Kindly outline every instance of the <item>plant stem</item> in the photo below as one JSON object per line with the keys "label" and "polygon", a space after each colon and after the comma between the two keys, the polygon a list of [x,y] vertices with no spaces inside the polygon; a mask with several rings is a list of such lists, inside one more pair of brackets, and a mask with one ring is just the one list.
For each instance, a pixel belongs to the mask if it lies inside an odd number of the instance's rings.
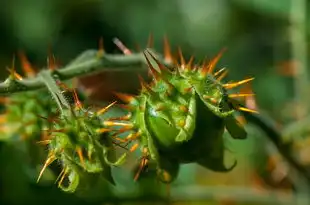
{"label": "plant stem", "polygon": [[[126,70],[130,70],[134,72],[146,70],[146,64],[144,56],[142,53],[134,53],[129,55],[117,54],[103,54],[102,56],[98,56],[98,50],[87,50],[81,54],[73,61],[66,66],[62,68],[55,70],[48,71],[52,74],[51,75],[58,79],[62,81],[68,80],[77,77],[84,76],[96,73],[101,71],[112,72],[120,72]],[[0,83],[0,95],[8,95],[12,93],[22,92],[44,88],[45,85],[39,77],[33,78],[28,78],[21,80],[9,80],[9,79],[2,83]],[[162,57],[158,54],[156,52],[152,51],[157,58],[162,62],[165,62]],[[48,69],[44,68],[40,72]],[[170,66],[166,63],[163,63],[168,66]]]}

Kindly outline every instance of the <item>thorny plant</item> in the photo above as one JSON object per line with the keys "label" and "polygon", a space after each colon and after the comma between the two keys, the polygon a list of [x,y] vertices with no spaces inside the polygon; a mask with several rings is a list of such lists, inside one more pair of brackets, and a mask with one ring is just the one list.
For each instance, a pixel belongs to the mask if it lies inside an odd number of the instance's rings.
{"label": "thorny plant", "polygon": [[[309,173],[290,155],[290,147],[283,143],[279,134],[272,124],[267,121],[255,111],[245,107],[236,99],[253,95],[253,93],[233,93],[229,91],[254,79],[250,78],[236,82],[223,83],[223,80],[227,73],[225,68],[215,71],[216,65],[222,55],[224,50],[208,62],[204,60],[203,64],[194,64],[193,56],[187,63],[179,48],[179,59],[172,57],[167,39],[165,37],[164,46],[164,57],[147,48],[143,53],[134,53],[123,45],[119,40],[114,41],[123,52],[123,55],[105,53],[102,44],[98,51],[94,50],[86,51],[68,65],[62,68],[57,68],[53,57],[49,57],[48,69],[43,69],[36,74],[23,54],[21,57],[23,68],[27,75],[25,79],[15,72],[14,64],[9,70],[11,75],[0,85],[0,93],[8,96],[1,98],[6,106],[6,111],[1,118],[3,123],[2,130],[6,135],[11,136],[19,135],[24,139],[38,141],[48,148],[47,158],[37,180],[39,180],[45,170],[52,162],[57,161],[62,170],[57,180],[60,188],[65,191],[74,192],[82,182],[84,187],[90,176],[101,176],[111,183],[115,183],[111,173],[111,166],[120,166],[125,161],[128,154],[139,150],[141,154],[138,171],[135,176],[136,181],[141,172],[146,170],[149,164],[155,165],[156,172],[159,180],[165,183],[170,183],[177,177],[180,165],[186,163],[197,163],[206,168],[220,172],[228,172],[236,166],[236,162],[227,168],[224,163],[224,153],[225,149],[223,134],[225,128],[234,139],[245,139],[247,134],[242,124],[236,119],[240,110],[247,120],[261,127],[278,148],[281,154],[310,182]],[[126,104],[119,104],[115,101],[99,110],[95,110],[90,107],[85,107],[79,96],[85,95],[84,90],[79,90],[82,94],[78,94],[76,89],[67,88],[68,80],[87,75],[100,71],[120,71],[131,68],[133,72],[144,69],[146,64],[152,77],[152,82],[148,83],[140,76],[141,91],[136,96],[120,93],[115,94]],[[128,113],[123,116],[116,116],[108,119],[101,116],[118,104]],[[124,149],[125,153],[118,157],[116,148]],[[52,97],[48,93],[45,88],[47,88]]]}

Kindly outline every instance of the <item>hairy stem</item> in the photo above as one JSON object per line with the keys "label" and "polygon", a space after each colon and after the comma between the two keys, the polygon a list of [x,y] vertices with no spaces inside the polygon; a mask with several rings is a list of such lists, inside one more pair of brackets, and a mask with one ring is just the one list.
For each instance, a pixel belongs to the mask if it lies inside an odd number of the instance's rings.
{"label": "hairy stem", "polygon": [[[117,54],[103,54],[102,56],[98,56],[98,50],[87,50],[81,54],[74,60],[66,66],[62,68],[55,70],[48,71],[52,74],[49,74],[62,81],[69,80],[75,77],[86,76],[98,72],[102,71],[113,72],[117,72],[126,70],[130,70],[134,72],[141,71],[146,69],[146,64],[144,56],[142,53],[134,53],[129,55]],[[44,88],[45,84],[38,76],[34,78],[28,78],[21,80],[16,80],[8,79],[4,82],[0,84],[0,95],[8,95],[12,93],[22,92]],[[157,57],[161,62],[164,62],[163,58],[158,54],[152,51]],[[39,71],[42,72],[47,69],[43,67],[43,71]],[[164,64],[168,65],[167,63]]]}

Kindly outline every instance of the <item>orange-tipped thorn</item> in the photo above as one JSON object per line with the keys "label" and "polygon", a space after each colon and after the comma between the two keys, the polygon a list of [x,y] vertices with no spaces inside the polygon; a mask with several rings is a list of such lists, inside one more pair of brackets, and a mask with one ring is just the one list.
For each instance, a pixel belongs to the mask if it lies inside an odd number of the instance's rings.
{"label": "orange-tipped thorn", "polygon": [[219,75],[216,79],[219,81],[223,80],[227,75],[228,74],[228,70],[225,70],[220,74]]}
{"label": "orange-tipped thorn", "polygon": [[185,69],[189,71],[190,70],[192,70],[192,65],[194,60],[194,56],[191,56],[188,62],[185,67]]}
{"label": "orange-tipped thorn", "polygon": [[77,89],[73,89],[74,99],[76,109],[79,110],[83,108],[83,106],[81,102],[78,97],[76,90]]}
{"label": "orange-tipped thorn", "polygon": [[238,110],[246,112],[254,113],[258,114],[258,111],[243,107],[237,107]]}
{"label": "orange-tipped thorn", "polygon": [[204,65],[201,70],[201,74],[202,76],[206,76],[208,72],[209,74],[213,73],[213,69],[214,70],[216,65],[222,56],[224,52],[227,49],[223,49],[212,59],[211,60],[208,65]]}
{"label": "orange-tipped thorn", "polygon": [[224,72],[226,69],[227,68],[223,68],[219,70],[215,73],[214,72],[214,77],[216,77],[220,74]]}
{"label": "orange-tipped thorn", "polygon": [[39,174],[39,176],[37,180],[37,184],[38,183],[43,174],[45,170],[50,164],[56,160],[56,158],[54,154],[52,153],[51,153],[45,162],[45,163]]}
{"label": "orange-tipped thorn", "polygon": [[60,178],[60,176],[61,178],[64,173],[65,171],[64,167],[58,176],[55,181],[55,184]]}
{"label": "orange-tipped thorn", "polygon": [[23,79],[22,76],[17,73],[15,69],[15,56],[14,54],[12,60],[12,64],[11,68],[6,68],[10,73],[11,77],[15,78],[13,79],[21,80]]}
{"label": "orange-tipped thorn", "polygon": [[141,132],[137,132],[135,133],[131,133],[124,139],[127,141],[131,141],[137,139],[141,134]]}
{"label": "orange-tipped thorn", "polygon": [[229,83],[222,85],[227,89],[231,89],[246,83],[251,81],[255,79],[253,78],[249,78],[247,79],[233,83]]}
{"label": "orange-tipped thorn", "polygon": [[62,173],[61,179],[59,180],[58,185],[58,186],[62,186],[61,185],[65,177],[68,172],[68,170],[66,167]]}
{"label": "orange-tipped thorn", "polygon": [[132,115],[130,112],[129,114],[128,114],[124,116],[117,117],[109,118],[110,121],[118,120],[121,121],[125,121],[131,119]]}
{"label": "orange-tipped thorn", "polygon": [[145,157],[143,157],[140,164],[139,168],[135,176],[134,177],[134,181],[137,181],[143,169],[147,164],[148,163],[148,159]]}
{"label": "orange-tipped thorn", "polygon": [[48,52],[47,63],[47,65],[48,69],[53,70],[57,69],[58,66],[57,65],[55,57],[52,53],[51,51],[51,47]]}
{"label": "orange-tipped thorn", "polygon": [[22,76],[17,73],[14,68],[7,68],[7,69],[10,73],[10,74],[14,79],[21,80],[23,79]]}
{"label": "orange-tipped thorn", "polygon": [[96,132],[99,133],[106,133],[111,131],[111,129],[103,128],[98,129]]}
{"label": "orange-tipped thorn", "polygon": [[26,75],[26,76],[31,77],[35,76],[36,73],[26,56],[24,52],[23,51],[19,51],[18,54],[21,61],[22,67],[23,70]]}
{"label": "orange-tipped thorn", "polygon": [[173,62],[173,58],[171,52],[170,45],[167,37],[165,34],[164,39],[164,57],[165,61],[169,62],[167,63],[171,63]]}
{"label": "orange-tipped thorn", "polygon": [[122,126],[122,127],[130,129],[134,127],[134,126],[135,125],[126,123],[118,122],[108,121],[104,121],[104,125],[107,126]]}
{"label": "orange-tipped thorn", "polygon": [[97,110],[97,115],[100,115],[106,112],[107,112],[107,110],[111,108],[113,105],[117,103],[117,101],[115,101],[111,103],[110,104],[103,108],[98,111]]}
{"label": "orange-tipped thorn", "polygon": [[233,94],[227,95],[231,98],[235,98],[244,97],[254,96],[256,94],[252,93],[246,94],[245,92],[244,94],[242,93],[238,94]]}
{"label": "orange-tipped thorn", "polygon": [[216,65],[222,56],[223,54],[226,50],[226,48],[223,49],[213,58],[209,64],[208,69],[209,67],[208,72],[208,73],[212,73]]}
{"label": "orange-tipped thorn", "polygon": [[133,103],[131,102],[135,101],[135,97],[131,95],[126,94],[117,92],[114,92],[115,96],[117,97],[124,102],[129,103]]}
{"label": "orange-tipped thorn", "polygon": [[118,140],[118,141],[123,143],[128,142],[126,141],[128,140],[124,139],[114,136],[112,136],[112,138]]}
{"label": "orange-tipped thorn", "polygon": [[137,149],[139,146],[139,144],[137,143],[135,144],[130,148],[130,152],[134,152],[136,149],[137,151]]}
{"label": "orange-tipped thorn", "polygon": [[79,157],[81,163],[84,168],[85,168],[85,163],[83,155],[82,148],[81,147],[77,147],[76,150],[77,153]]}
{"label": "orange-tipped thorn", "polygon": [[184,69],[186,65],[184,57],[182,51],[180,47],[178,47],[178,52],[180,60],[180,66],[183,70]]}

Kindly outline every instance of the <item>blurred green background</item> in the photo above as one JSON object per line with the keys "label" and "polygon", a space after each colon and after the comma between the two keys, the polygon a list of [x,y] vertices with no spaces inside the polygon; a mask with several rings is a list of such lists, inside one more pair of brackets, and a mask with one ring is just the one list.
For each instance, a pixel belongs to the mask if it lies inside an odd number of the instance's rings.
{"label": "blurred green background", "polygon": [[[302,76],[307,76],[307,50],[309,46],[307,39],[310,33],[309,10],[310,1],[302,0],[192,0],[154,0],[150,1],[134,0],[128,1],[118,0],[3,0],[0,3],[0,68],[0,79],[4,80],[8,74],[5,68],[11,65],[13,55],[20,50],[24,51],[29,59],[37,69],[46,66],[46,57],[50,49],[63,66],[84,50],[98,48],[98,40],[103,37],[105,50],[109,53],[121,53],[112,40],[116,36],[130,49],[135,49],[138,43],[143,49],[151,32],[154,37],[154,49],[162,53],[164,35],[167,35],[174,51],[179,45],[187,59],[193,54],[198,60],[216,55],[219,50],[225,47],[228,48],[218,66],[229,68],[228,80],[240,80],[251,75],[256,78],[251,85],[256,97],[256,103],[259,109],[270,116],[282,127],[297,120],[297,113],[301,110],[302,115],[307,115],[307,81]],[[217,174],[194,165],[185,165],[174,187],[183,187],[200,186],[259,187],[264,190],[275,189],[288,189],[291,193],[291,186],[285,171],[276,172],[275,176],[279,176],[284,172],[282,180],[276,180],[269,169],[271,156],[277,158],[277,153],[257,127],[249,125],[247,128],[252,137],[244,142],[232,142],[231,146],[235,155],[239,160],[238,168],[227,174]],[[9,205],[26,204],[103,204],[96,199],[88,203],[86,199],[63,193],[53,186],[29,182],[28,175],[36,178],[36,174],[29,174],[23,164],[23,149],[21,145],[1,143],[0,157],[1,161],[1,204]],[[138,90],[137,84],[127,78],[126,86],[118,85],[121,80],[115,75],[103,74],[96,82],[101,85],[103,80],[107,79],[106,90],[116,87],[121,91],[129,86],[131,91]],[[116,194],[132,190],[135,185],[130,180],[130,176],[124,177],[126,171],[121,170],[118,177],[122,185],[116,189]],[[203,200],[198,204],[207,204],[215,200],[214,204],[240,204],[232,201],[223,200],[219,202],[211,197],[209,202]],[[190,196],[194,189],[188,188],[186,194]],[[298,69],[304,70],[302,75],[295,74]],[[16,59],[17,70],[20,71],[19,63]],[[98,98],[107,99],[98,93]]]}

